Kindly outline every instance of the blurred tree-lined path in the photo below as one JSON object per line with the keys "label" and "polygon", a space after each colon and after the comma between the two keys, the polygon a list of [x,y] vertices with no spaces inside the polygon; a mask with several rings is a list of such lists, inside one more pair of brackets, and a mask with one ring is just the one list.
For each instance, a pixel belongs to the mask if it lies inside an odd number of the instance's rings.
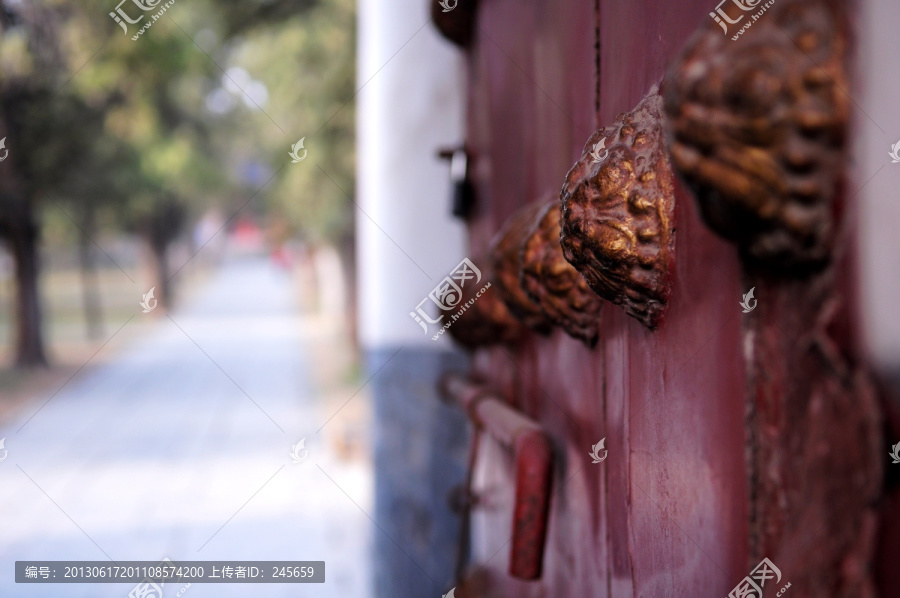
{"label": "blurred tree-lined path", "polygon": [[[9,153],[0,164],[0,246],[11,257],[14,287],[10,318],[15,365],[26,367],[48,364],[41,283],[41,249],[77,255],[86,329],[95,340],[104,338],[103,293],[98,284],[97,268],[116,269],[133,286],[136,299],[145,292],[132,265],[117,263],[105,240],[125,236],[141,241],[161,306],[170,304],[181,267],[219,232],[215,229],[194,240],[190,254],[175,261],[169,249],[207,213],[218,211],[226,231],[245,217],[267,225],[276,245],[288,239],[341,247],[345,262],[351,262],[352,231],[355,20],[353,0],[204,0],[174,3],[142,35],[132,39],[155,10],[125,32],[109,15],[118,7],[113,0],[0,0],[0,134]],[[293,165],[287,150],[302,137],[310,159]],[[128,3],[119,5],[135,19],[141,11]]]}

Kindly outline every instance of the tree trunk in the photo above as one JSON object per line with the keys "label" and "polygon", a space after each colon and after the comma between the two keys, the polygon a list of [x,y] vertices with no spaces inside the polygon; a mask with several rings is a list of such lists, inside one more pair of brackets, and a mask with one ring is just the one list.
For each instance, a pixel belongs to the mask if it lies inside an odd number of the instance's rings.
{"label": "tree trunk", "polygon": [[169,279],[168,256],[168,247],[169,243],[158,238],[151,238],[149,244],[155,277],[155,295],[161,308],[167,309],[170,305],[171,297],[171,285]]}
{"label": "tree trunk", "polygon": [[146,221],[145,228],[146,239],[151,252],[156,278],[156,296],[159,303],[163,308],[167,309],[171,306],[172,296],[172,286],[170,279],[168,256],[168,249],[177,238],[185,223],[187,215],[184,206],[174,199],[170,198],[161,203]]}
{"label": "tree trunk", "polygon": [[356,241],[354,230],[351,224],[348,234],[342,235],[338,248],[340,258],[343,263],[343,271],[347,299],[346,306],[346,320],[348,327],[348,337],[357,356],[360,350],[358,335],[358,315]]}
{"label": "tree trunk", "polygon": [[30,202],[24,201],[22,205],[22,219],[9,230],[8,239],[15,263],[16,289],[16,365],[22,367],[33,367],[44,366],[48,364],[44,347],[41,312],[38,284],[38,229]]}
{"label": "tree trunk", "polygon": [[79,239],[80,272],[82,287],[84,312],[87,336],[91,340],[98,340],[104,336],[103,325],[103,316],[99,290],[99,284],[94,254],[92,250],[92,237],[95,231],[96,223],[95,213],[93,207],[86,207],[81,224],[81,232]]}

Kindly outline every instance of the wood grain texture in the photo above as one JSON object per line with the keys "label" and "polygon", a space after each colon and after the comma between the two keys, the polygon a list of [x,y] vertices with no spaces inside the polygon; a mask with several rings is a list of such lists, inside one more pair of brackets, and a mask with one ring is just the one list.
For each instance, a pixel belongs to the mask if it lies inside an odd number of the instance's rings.
{"label": "wood grain texture", "polygon": [[[854,239],[840,233],[845,212],[842,157],[848,132],[839,68],[852,44],[835,16],[843,5],[831,0],[777,0],[778,9],[761,17],[743,38],[709,41],[730,60],[697,52],[697,38],[688,46],[689,60],[675,66],[668,84],[687,74],[695,87],[677,90],[674,112],[680,166],[696,193],[675,185],[678,242],[666,319],[652,332],[618,309],[601,311],[595,351],[558,332],[547,338],[529,334],[515,347],[478,351],[475,368],[550,432],[558,455],[543,579],[526,584],[507,577],[504,546],[512,532],[502,514],[512,504],[512,465],[509,453],[485,440],[475,484],[484,501],[475,518],[475,558],[483,595],[536,597],[725,596],[765,556],[778,566],[796,596],[875,597],[870,570],[891,566],[874,552],[884,459],[880,408],[864,365],[859,361],[853,321],[853,276],[847,257]],[[480,250],[512,212],[558,188],[595,130],[637,105],[668,69],[699,26],[722,36],[707,0],[586,3],[498,0],[483,4],[469,62],[469,138],[475,157],[474,179],[484,203],[472,224],[472,246]],[[711,194],[718,177],[684,154],[692,143],[729,167],[724,187]],[[742,56],[739,43],[755,48],[754,30],[771,43],[760,56]],[[593,465],[587,451],[603,437],[610,456]],[[730,103],[715,78],[751,92]],[[738,301],[754,287],[758,308],[744,315]],[[745,182],[756,172],[772,185],[768,192]],[[729,65],[743,68],[744,80],[724,75]],[[691,111],[708,100],[706,121]],[[772,114],[748,104],[756,97]],[[743,220],[738,215],[750,208],[757,215]],[[891,596],[897,588],[883,587],[880,595]],[[709,94],[696,91],[710,82]]]}
{"label": "wood grain texture", "polygon": [[[481,350],[475,354],[475,368],[549,431],[559,455],[542,580],[518,583],[506,574],[508,549],[501,549],[512,535],[507,517],[513,490],[511,455],[488,440],[483,443],[475,482],[484,505],[475,512],[474,556],[485,596],[561,597],[680,596],[724,595],[749,571],[747,486],[744,461],[744,401],[746,382],[741,352],[740,269],[734,250],[702,225],[685,190],[676,184],[679,245],[673,271],[672,294],[665,323],[654,333],[618,309],[603,309],[599,319],[600,337],[594,351],[558,330],[546,338],[532,333],[516,347]],[[662,76],[669,61],[709,11],[708,2],[601,2],[599,15],[593,3],[496,0],[482,3],[469,60],[468,137],[473,154],[472,173],[481,203],[470,227],[472,251],[484,250],[502,223],[519,208],[558,190],[593,132],[635,106]],[[590,446],[605,437],[610,456],[601,464],[591,464]]]}

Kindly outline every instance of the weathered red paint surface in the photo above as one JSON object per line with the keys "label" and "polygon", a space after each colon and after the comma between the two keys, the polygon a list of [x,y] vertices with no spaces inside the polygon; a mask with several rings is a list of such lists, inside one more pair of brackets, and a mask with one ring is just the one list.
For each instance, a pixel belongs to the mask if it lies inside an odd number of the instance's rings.
{"label": "weathered red paint surface", "polygon": [[[745,370],[741,351],[741,273],[734,248],[713,235],[699,220],[689,195],[679,187],[676,200],[676,264],[671,302],[663,324],[652,333],[612,304],[603,309],[600,341],[593,351],[559,331],[547,339],[532,335],[522,346],[479,351],[475,368],[515,400],[516,406],[540,422],[553,438],[557,460],[543,577],[535,582],[516,581],[507,575],[514,466],[510,452],[484,438],[475,480],[480,503],[474,514],[474,561],[488,570],[497,596],[640,597],[725,596],[749,570],[747,548],[747,490],[744,451]],[[479,203],[471,229],[473,254],[481,254],[502,222],[516,209],[559,189],[591,133],[636,105],[662,76],[671,59],[711,8],[707,0],[676,2],[575,2],[486,0],[481,3],[469,63],[468,143],[474,154],[472,170]],[[608,456],[601,464],[591,464],[590,447],[605,436]]]}

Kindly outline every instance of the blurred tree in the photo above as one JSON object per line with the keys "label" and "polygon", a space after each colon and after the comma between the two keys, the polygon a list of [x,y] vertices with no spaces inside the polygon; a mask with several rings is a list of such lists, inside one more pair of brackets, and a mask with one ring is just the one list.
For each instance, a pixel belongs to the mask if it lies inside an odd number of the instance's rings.
{"label": "blurred tree", "polygon": [[0,0],[0,41],[5,59],[3,76],[0,80],[0,120],[9,153],[0,168],[0,236],[8,244],[15,263],[16,295],[15,303],[16,321],[16,364],[27,367],[45,365],[47,361],[42,332],[41,304],[38,292],[38,257],[39,223],[36,203],[39,193],[37,187],[42,183],[41,174],[18,144],[29,135],[26,113],[50,99],[52,85],[63,73],[61,53],[55,40],[59,22],[57,14],[40,6]]}
{"label": "blurred tree", "polygon": [[[0,167],[0,238],[8,244],[16,265],[16,354],[19,365],[46,364],[41,328],[37,254],[42,210],[58,208],[78,226],[86,321],[91,334],[98,335],[102,318],[91,246],[99,233],[99,216],[143,237],[150,251],[161,304],[171,301],[170,280],[179,269],[170,268],[168,250],[193,218],[216,204],[235,219],[242,210],[267,211],[279,221],[280,239],[298,234],[314,243],[339,243],[347,263],[352,263],[353,212],[349,198],[353,193],[354,6],[352,0],[196,0],[175,5],[135,42],[112,19],[105,16],[115,7],[107,0],[32,0],[0,0],[0,135],[6,135],[10,156]],[[314,160],[289,170],[288,147],[305,135]]]}
{"label": "blurred tree", "polygon": [[101,211],[127,202],[137,177],[136,158],[133,150],[119,139],[107,133],[104,128],[105,115],[110,108],[121,101],[121,96],[113,93],[101,105],[88,106],[80,97],[67,95],[54,101],[53,118],[42,120],[54,130],[66,130],[68,142],[58,141],[58,146],[66,146],[65,155],[69,158],[61,162],[59,184],[47,190],[53,201],[78,230],[77,242],[87,337],[97,341],[103,337],[103,315],[97,268],[97,238],[99,234],[99,219]]}
{"label": "blurred tree", "polygon": [[225,38],[232,38],[251,29],[257,29],[264,25],[277,25],[302,13],[319,4],[317,0],[292,0],[276,2],[261,0],[250,1],[246,0],[219,0],[218,4],[221,12]]}
{"label": "blurred tree", "polygon": [[[287,164],[267,190],[265,203],[272,216],[284,222],[290,230],[312,245],[329,244],[336,246],[343,265],[344,283],[350,301],[347,320],[355,330],[355,211],[352,199],[355,195],[355,95],[356,21],[354,0],[331,0],[313,7],[300,18],[289,19],[280,24],[248,31],[223,59],[244,69],[263,82],[268,92],[266,112],[285,134],[259,136],[248,122],[231,120],[231,127],[217,130],[225,138],[258,138],[258,150],[268,154],[272,164]],[[286,150],[302,137],[309,156],[299,164],[290,163]],[[232,148],[240,156],[243,148]]]}

